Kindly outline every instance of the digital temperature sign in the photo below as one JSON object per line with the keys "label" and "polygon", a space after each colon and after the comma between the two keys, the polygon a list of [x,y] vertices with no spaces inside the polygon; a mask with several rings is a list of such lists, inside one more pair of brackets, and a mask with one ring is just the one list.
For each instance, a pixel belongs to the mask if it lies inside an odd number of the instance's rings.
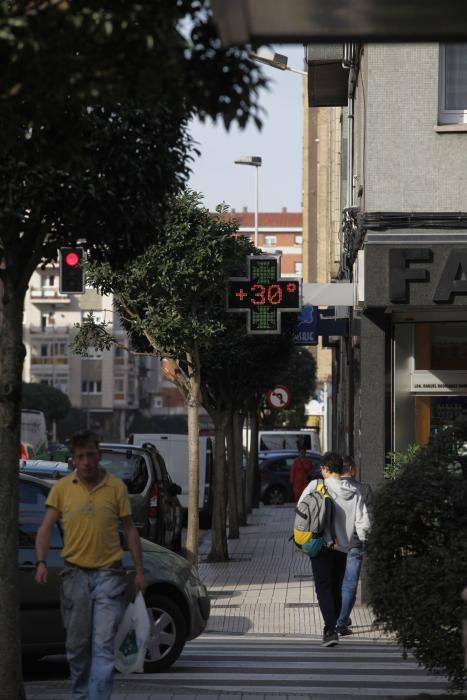
{"label": "digital temperature sign", "polygon": [[246,312],[248,316],[248,333],[254,333],[277,334],[281,332],[281,312],[298,312],[301,308],[300,282],[296,279],[280,277],[280,256],[249,256],[248,261],[248,278],[232,278],[228,279],[227,296],[227,310],[235,312]]}

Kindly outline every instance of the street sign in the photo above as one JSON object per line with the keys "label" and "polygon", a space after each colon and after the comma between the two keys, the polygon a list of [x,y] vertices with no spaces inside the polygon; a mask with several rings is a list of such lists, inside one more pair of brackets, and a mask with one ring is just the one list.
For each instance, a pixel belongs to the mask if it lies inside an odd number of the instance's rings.
{"label": "street sign", "polygon": [[248,333],[255,334],[279,334],[281,330],[281,312],[299,312],[301,304],[300,281],[294,278],[280,278],[280,256],[248,256],[248,277],[242,278],[229,278],[227,289],[227,311],[246,313],[248,318]]}
{"label": "street sign", "polygon": [[308,346],[317,345],[318,341],[318,322],[319,318],[318,309],[316,306],[304,305],[302,311],[298,316],[293,337],[294,344]]}
{"label": "street sign", "polygon": [[267,391],[266,399],[268,403],[271,408],[276,409],[284,409],[288,407],[290,403],[291,399],[291,395],[289,389],[282,385],[278,385]]}

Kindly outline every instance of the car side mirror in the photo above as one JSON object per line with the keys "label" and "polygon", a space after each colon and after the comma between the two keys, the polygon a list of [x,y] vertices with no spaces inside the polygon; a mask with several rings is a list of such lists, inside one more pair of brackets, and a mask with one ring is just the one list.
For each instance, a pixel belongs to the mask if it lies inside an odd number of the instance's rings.
{"label": "car side mirror", "polygon": [[170,485],[170,495],[172,496],[176,496],[182,493],[182,489],[181,486],[176,483],[173,483],[173,481]]}

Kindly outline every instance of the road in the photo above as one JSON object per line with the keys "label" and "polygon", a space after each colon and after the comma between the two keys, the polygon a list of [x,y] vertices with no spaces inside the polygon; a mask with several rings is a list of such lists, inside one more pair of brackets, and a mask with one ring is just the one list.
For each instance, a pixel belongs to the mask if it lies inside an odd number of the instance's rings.
{"label": "road", "polygon": [[[399,648],[393,642],[344,640],[335,648],[321,648],[319,640],[270,637],[244,637],[207,635],[187,645],[178,662],[167,673],[126,676],[116,675],[115,698],[144,698],[150,700],[164,696],[196,697],[208,693],[222,694],[227,693],[273,695],[278,700],[282,696],[325,696],[343,700],[350,697],[408,697],[423,693],[434,695],[446,693],[447,685],[445,680],[430,676],[411,659],[404,659]],[[58,658],[35,664],[35,679],[48,676],[66,678],[66,664]],[[32,692],[36,683],[29,683],[28,700],[51,698],[63,700],[54,681],[55,694],[49,696],[45,690]]]}

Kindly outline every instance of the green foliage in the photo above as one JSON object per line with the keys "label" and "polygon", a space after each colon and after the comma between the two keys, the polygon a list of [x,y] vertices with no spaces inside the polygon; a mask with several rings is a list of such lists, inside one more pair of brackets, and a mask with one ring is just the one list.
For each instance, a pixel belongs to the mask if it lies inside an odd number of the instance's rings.
{"label": "green foliage", "polygon": [[[10,0],[0,3],[0,63],[2,67],[1,100],[9,118],[6,133],[4,123],[0,139],[10,141],[23,132],[31,122],[60,128],[67,115],[67,107],[74,104],[123,104],[137,101],[140,106],[155,107],[162,102],[170,109],[182,107],[186,114],[196,112],[203,118],[221,116],[228,127],[234,120],[243,127],[250,118],[259,121],[258,93],[267,83],[258,66],[248,59],[248,47],[224,49],[221,45],[207,0],[101,0],[98,5],[88,0],[31,0]],[[67,141],[72,140],[72,131],[66,131]]]}
{"label": "green foliage", "polygon": [[3,69],[0,90],[0,231],[0,244],[7,261],[5,275],[18,276],[23,289],[37,264],[55,257],[57,246],[85,239],[93,258],[119,264],[128,254],[140,252],[151,237],[154,242],[167,196],[174,195],[187,180],[189,157],[188,121],[195,112],[202,118],[222,116],[227,127],[234,121],[244,126],[249,119],[259,121],[258,95],[266,82],[257,66],[248,59],[248,48],[224,50],[220,44],[207,0],[103,0],[97,9],[89,0],[14,0],[0,3],[0,63]]}
{"label": "green foliage", "polygon": [[384,477],[387,479],[393,480],[399,477],[402,471],[406,466],[411,464],[417,456],[420,449],[420,445],[413,444],[408,446],[407,450],[405,452],[401,451],[396,451],[388,453],[387,457],[388,461],[384,467]]}
{"label": "green foliage", "polygon": [[430,670],[448,675],[454,687],[461,690],[467,680],[462,643],[462,622],[465,604],[461,601],[461,594],[466,584],[467,560],[467,464],[464,457],[455,454],[454,449],[465,442],[457,428],[451,428],[445,431],[426,448],[415,451],[398,478],[384,483],[376,493],[372,504],[374,523],[368,542],[368,575],[371,604],[377,618],[388,631],[394,632],[404,648],[411,651],[420,663]]}
{"label": "green foliage", "polygon": [[269,389],[275,384],[286,385],[290,391],[292,399],[290,406],[286,409],[277,410],[269,409],[266,413],[266,405],[263,406],[260,428],[267,429],[273,429],[277,427],[300,427],[306,424],[305,405],[310,399],[316,386],[316,363],[310,352],[304,348],[293,344],[289,359],[283,362],[278,373],[270,378]]}
{"label": "green foliage", "polygon": [[[246,238],[233,236],[237,223],[222,217],[222,213],[214,215],[200,205],[200,196],[187,191],[172,202],[165,225],[159,233],[158,244],[147,248],[143,254],[132,260],[121,270],[115,270],[108,264],[91,264],[88,276],[94,286],[102,292],[115,294],[116,307],[125,328],[130,335],[137,350],[160,356],[168,356],[180,361],[186,361],[186,354],[192,352],[195,345],[202,353],[224,329],[224,318],[216,314],[216,310],[225,303],[225,279],[233,265],[254,249]],[[82,353],[89,344],[101,349],[109,346],[115,340],[106,334],[105,324],[96,324],[89,317],[80,327],[80,331],[73,348]]]}
{"label": "green foliage", "polygon": [[22,390],[22,409],[31,409],[43,411],[48,425],[53,421],[65,418],[71,409],[71,404],[68,396],[58,389],[48,385],[37,383],[23,383]]}

